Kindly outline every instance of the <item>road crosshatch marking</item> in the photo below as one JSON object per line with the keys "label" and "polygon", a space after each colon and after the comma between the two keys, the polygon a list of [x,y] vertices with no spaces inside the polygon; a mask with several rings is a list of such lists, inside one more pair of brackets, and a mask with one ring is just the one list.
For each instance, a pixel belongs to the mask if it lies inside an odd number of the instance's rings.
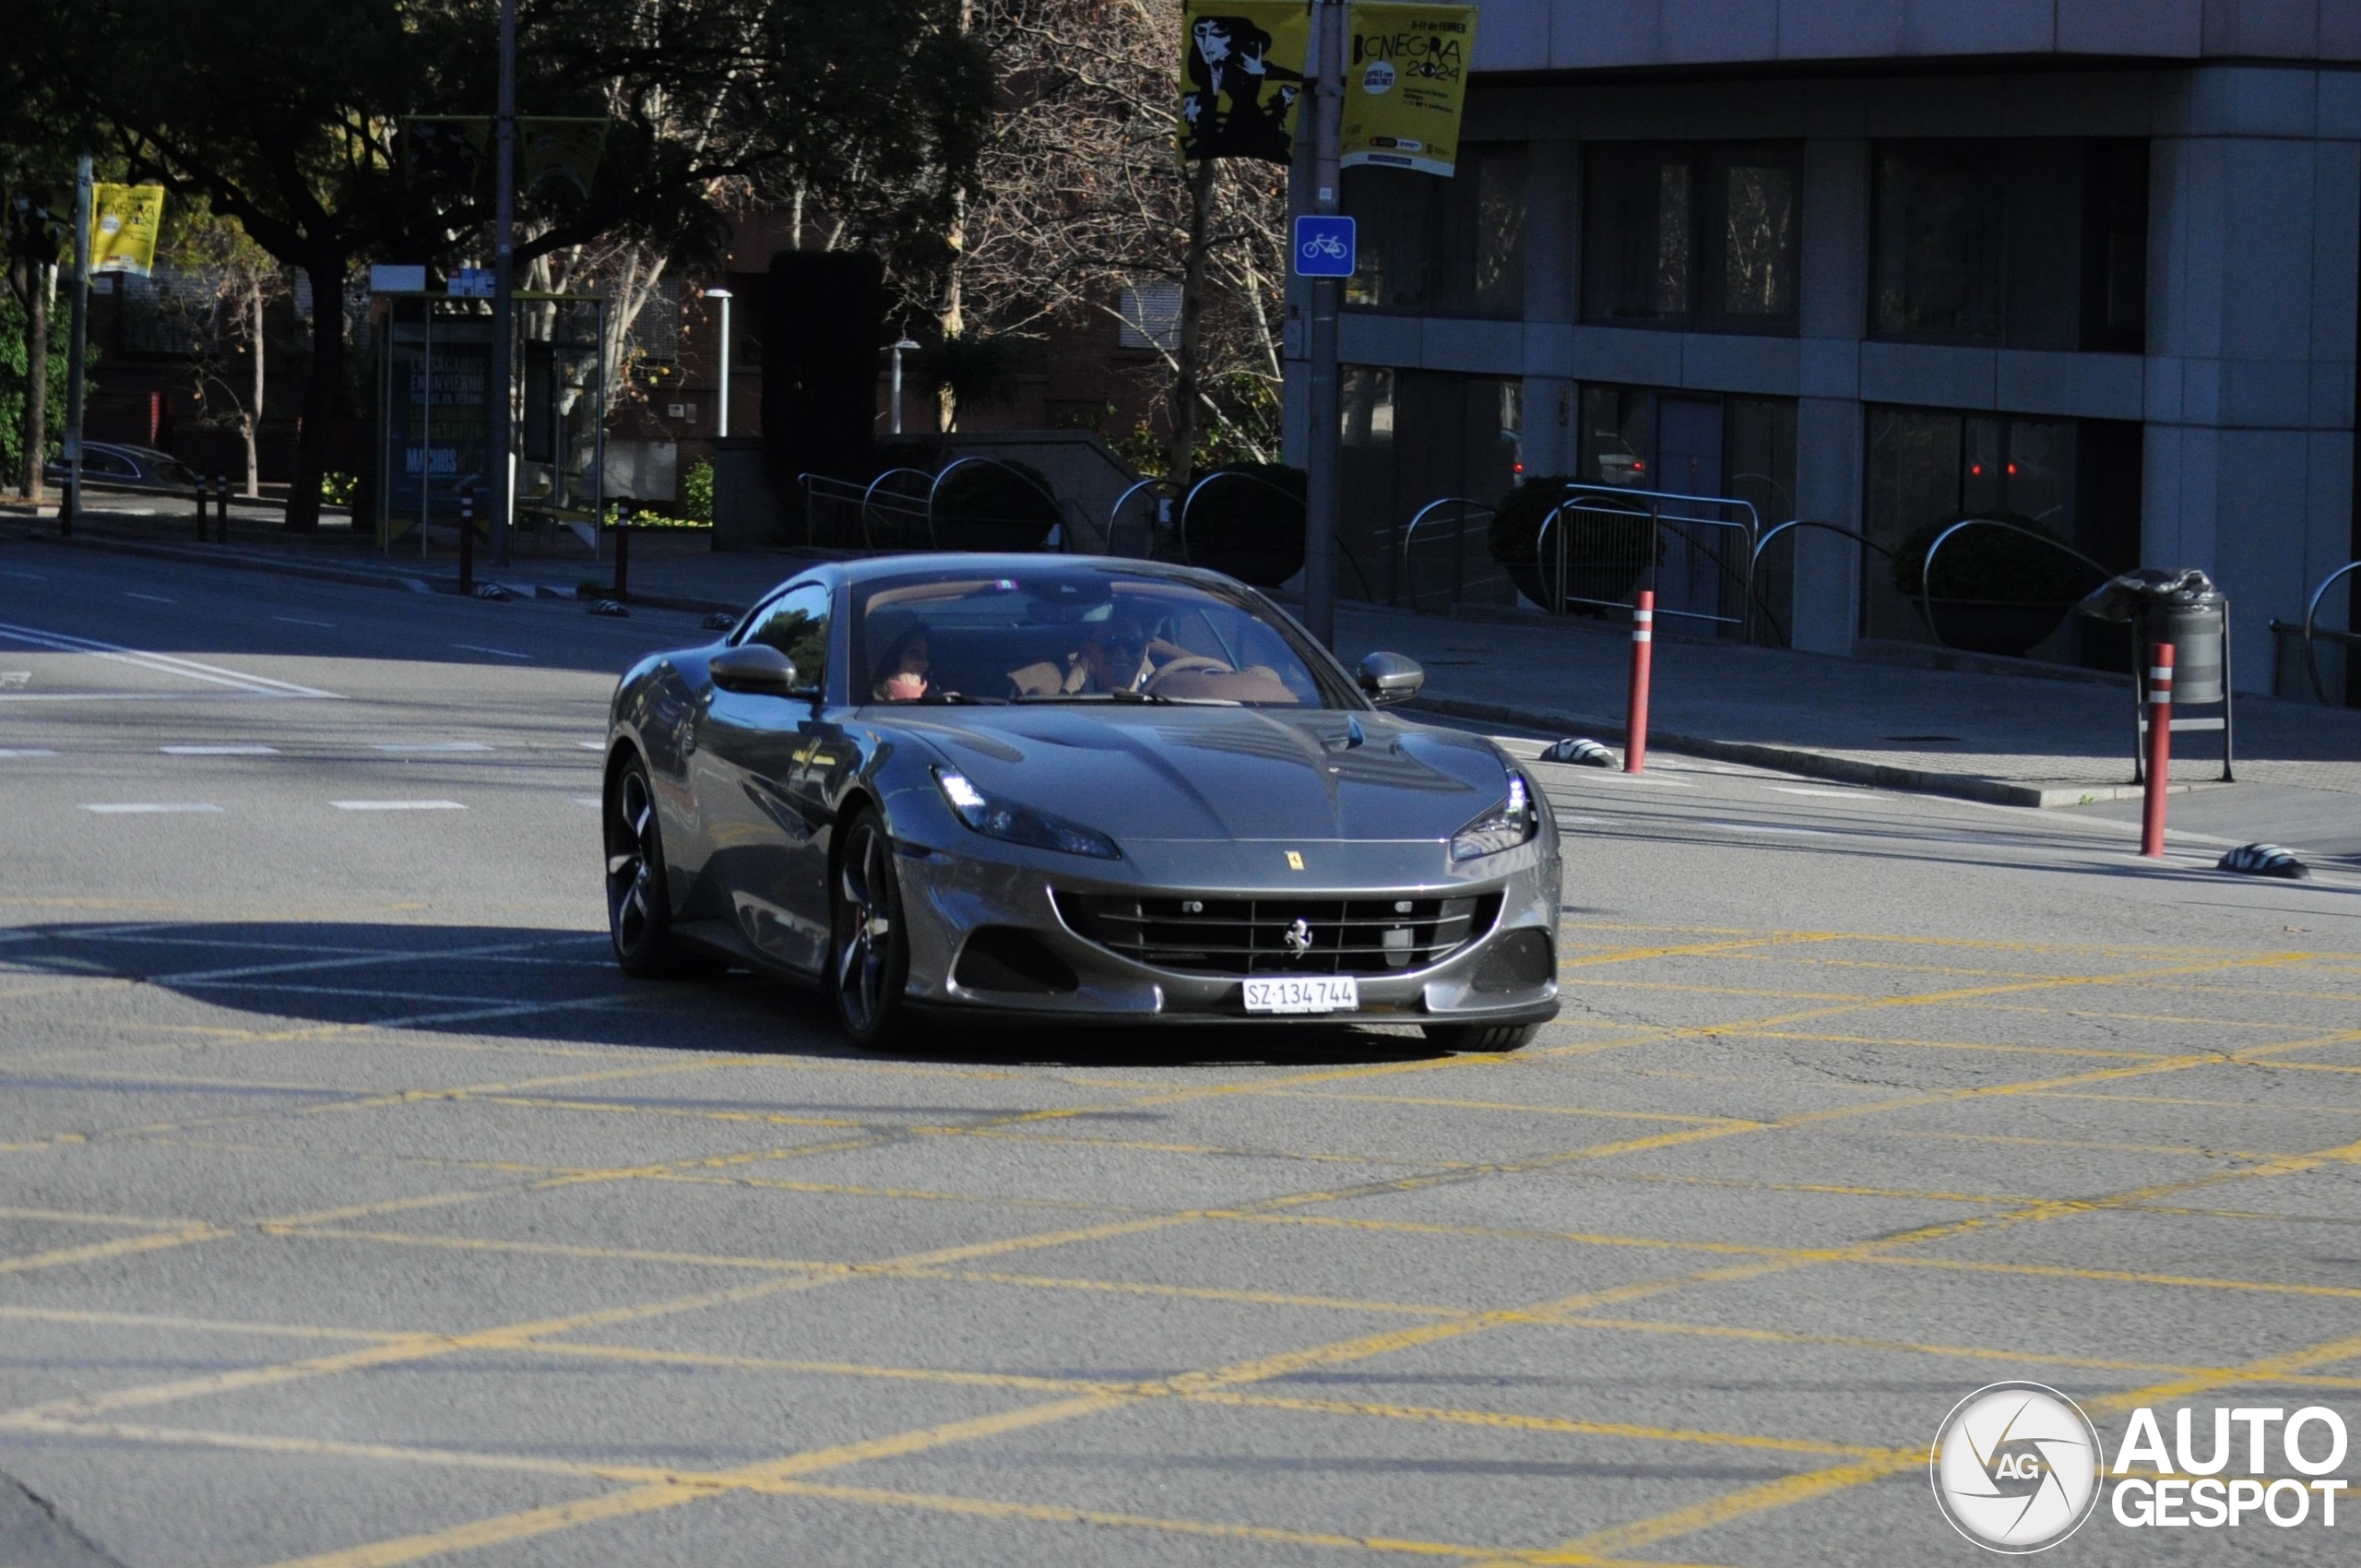
{"label": "road crosshatch marking", "polygon": [[[1276,1548],[1492,1563],[1639,1563],[1688,1556],[1682,1543],[1776,1509],[1841,1509],[1858,1488],[1924,1467],[1926,1428],[1835,1435],[1742,1405],[1722,1424],[1569,1370],[1539,1392],[1422,1381],[1442,1348],[1479,1370],[1518,1336],[1679,1347],[1704,1355],[1817,1352],[1892,1359],[1955,1393],[2027,1370],[2082,1379],[2093,1413],[2219,1388],[2283,1384],[2349,1399],[2361,1341],[2301,1341],[2288,1330],[2361,1296],[2361,1280],[2250,1277],[2212,1268],[1943,1255],[1940,1243],[2131,1217],[2251,1222],[2330,1216],[2289,1191],[2361,1159],[2334,1075],[2361,1070],[2349,957],[2332,952],[1972,940],[1869,932],[1568,922],[1560,968],[1570,996],[1594,1002],[1516,1057],[1370,1056],[1334,1063],[1144,1068],[871,1059],[747,1039],[772,1002],[714,998],[724,1051],[659,1049],[630,1032],[671,1004],[625,988],[551,944],[487,942],[397,953],[281,923],[267,943],[208,933],[210,915],[161,901],[22,901],[0,888],[0,908],[41,931],[0,946],[0,1010],[49,987],[165,997],[186,1021],[126,1024],[108,1051],[0,1046],[0,1076],[24,1112],[0,1138],[0,1174],[42,1170],[45,1195],[109,1151],[248,1165],[266,1181],[380,1167],[457,1171],[437,1191],[148,1216],[48,1197],[0,1209],[43,1238],[0,1261],[0,1326],[279,1343],[279,1350],[0,1410],[0,1469],[22,1444],[95,1443],[254,1467],[331,1458],[372,1475],[544,1476],[587,1491],[535,1507],[438,1507],[441,1527],[314,1543],[291,1561],[323,1568],[437,1561],[545,1537],[588,1559],[623,1521],[731,1496],[962,1526],[1090,1533],[1111,1561],[1127,1539],[1164,1537],[1249,1560]],[[1638,1502],[1609,1521],[1513,1543],[1290,1516],[1131,1509],[1091,1495],[978,1494],[887,1474],[897,1459],[985,1454],[1148,1408],[1217,1413],[1275,1435],[1304,1420],[1357,1453],[1391,1454],[1414,1432],[1616,1467]],[[429,1363],[454,1379],[586,1368],[956,1392],[984,1406],[860,1429],[729,1435],[756,1459],[584,1457],[578,1431],[425,1443],[312,1434],[241,1402],[297,1384],[320,1398]],[[981,1315],[992,1301],[1228,1324],[1238,1352],[1109,1376],[1086,1336],[1067,1374],[855,1354],[728,1354],[698,1344],[700,1328],[759,1347],[786,1301],[897,1308],[922,1289]],[[625,1295],[487,1322],[271,1323],[127,1307],[163,1254],[186,1252],[229,1270],[253,1246],[300,1265],[330,1250],[363,1277],[564,1262],[630,1269]],[[2054,1346],[1964,1343],[1887,1318],[1819,1336],[1763,1322],[1701,1322],[1773,1278],[1826,1303],[1859,1277],[2038,1282],[2089,1308],[2268,1312],[2272,1344],[2235,1356],[2220,1333],[2080,1354]],[[998,1229],[871,1257],[796,1228],[822,1201],[893,1227],[969,1214]],[[1564,1286],[1506,1306],[1438,1288],[1459,1244],[1510,1244]],[[729,1203],[730,1232],[600,1234],[603,1205]],[[1107,1172],[1145,1169],[1240,1194],[1109,1193]],[[2106,1099],[2156,1122],[2142,1141],[2064,1121]],[[1776,1200],[1833,1240],[1756,1231],[1743,1206]],[[1914,1184],[1868,1150],[1963,1150]],[[1702,1481],[1669,1479],[1696,1453],[1743,1457],[1752,1468]],[[446,1074],[451,1051],[509,1051],[536,1065]],[[2139,1152],[2138,1179],[2094,1185],[2082,1163]],[[286,1135],[346,1123],[373,1129],[366,1148]],[[696,1129],[722,1146],[649,1153],[662,1129]],[[106,1096],[136,1092],[175,1109],[109,1118]],[[1331,1276],[1360,1246],[1401,1265]],[[2286,1104],[2231,1099],[2238,1082],[2281,1085]],[[454,1144],[449,1130],[498,1125],[501,1147]],[[1746,1092],[1766,1062],[1782,1070],[1781,1094]],[[410,742],[384,753],[475,750],[481,742]],[[1743,1561],[1725,1530],[1699,1561]],[[1708,1221],[1677,1228],[1671,1194]]]}

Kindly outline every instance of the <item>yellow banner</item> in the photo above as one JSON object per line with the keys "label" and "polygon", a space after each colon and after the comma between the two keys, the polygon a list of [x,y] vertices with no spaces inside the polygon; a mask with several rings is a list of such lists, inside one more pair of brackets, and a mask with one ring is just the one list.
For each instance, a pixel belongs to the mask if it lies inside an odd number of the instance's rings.
{"label": "yellow banner", "polygon": [[1311,7],[1301,0],[1186,0],[1178,152],[1184,162],[1220,157],[1258,158],[1285,164],[1290,161],[1298,102],[1305,89]]}
{"label": "yellow banner", "polygon": [[1365,0],[1349,7],[1342,136],[1342,164],[1399,167],[1447,177],[1454,172],[1468,66],[1472,57],[1477,12],[1475,5],[1395,3],[1392,0]]}
{"label": "yellow banner", "polygon": [[152,269],[165,193],[161,185],[126,185],[101,183],[93,185],[89,250],[93,273],[125,273],[147,278]]}

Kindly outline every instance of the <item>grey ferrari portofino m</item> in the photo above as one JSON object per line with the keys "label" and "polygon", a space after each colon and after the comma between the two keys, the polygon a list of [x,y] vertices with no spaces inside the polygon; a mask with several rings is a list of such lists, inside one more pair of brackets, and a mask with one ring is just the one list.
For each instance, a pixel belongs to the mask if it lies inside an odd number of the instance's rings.
{"label": "grey ferrari portofino m", "polygon": [[1409,659],[1372,653],[1349,674],[1287,615],[1254,591],[1212,573],[1121,559],[935,553],[819,565],[773,590],[719,643],[648,657],[622,678],[612,706],[603,797],[608,906],[616,959],[633,975],[710,973],[735,965],[821,986],[855,1042],[881,1045],[919,1022],[965,1016],[1082,1023],[1300,1020],[1415,1023],[1446,1048],[1495,1051],[1521,1046],[1556,1012],[1560,850],[1547,801],[1519,765],[1483,737],[1412,723],[1383,710],[1417,693],[1424,675]]}

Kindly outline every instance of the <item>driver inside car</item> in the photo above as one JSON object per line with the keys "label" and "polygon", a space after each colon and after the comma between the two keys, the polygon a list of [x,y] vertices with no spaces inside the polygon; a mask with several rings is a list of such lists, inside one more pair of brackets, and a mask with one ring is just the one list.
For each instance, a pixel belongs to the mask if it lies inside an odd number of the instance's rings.
{"label": "driver inside car", "polygon": [[1095,694],[1142,690],[1156,677],[1160,660],[1183,655],[1186,650],[1147,636],[1137,615],[1121,612],[1086,625],[1081,649],[1066,659],[1063,668],[1047,659],[1011,671],[1010,679],[1019,696]]}

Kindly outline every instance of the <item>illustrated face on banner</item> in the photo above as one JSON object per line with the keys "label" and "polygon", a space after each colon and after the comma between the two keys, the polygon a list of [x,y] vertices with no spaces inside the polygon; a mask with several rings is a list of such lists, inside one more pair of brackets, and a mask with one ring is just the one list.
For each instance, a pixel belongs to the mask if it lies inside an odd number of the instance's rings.
{"label": "illustrated face on banner", "polygon": [[1220,157],[1251,157],[1284,163],[1290,160],[1296,107],[1303,90],[1310,11],[1296,0],[1190,0],[1179,149],[1184,161]]}

